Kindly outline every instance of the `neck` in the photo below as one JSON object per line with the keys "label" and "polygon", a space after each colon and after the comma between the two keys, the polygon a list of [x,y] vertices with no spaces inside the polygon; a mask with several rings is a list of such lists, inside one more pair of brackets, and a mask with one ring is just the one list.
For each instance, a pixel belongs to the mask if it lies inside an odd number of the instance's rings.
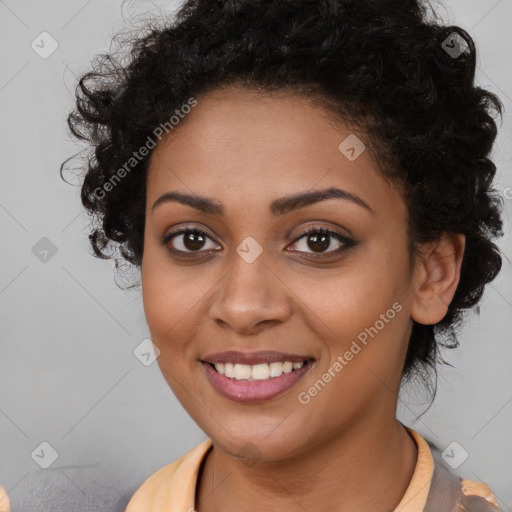
{"label": "neck", "polygon": [[247,512],[269,512],[286,510],[301,512],[305,510],[345,512],[370,509],[376,512],[394,510],[402,498],[411,480],[417,460],[417,446],[402,424],[393,417],[384,423],[374,420],[356,423],[349,429],[325,441],[320,445],[292,459],[276,462],[261,461],[251,466],[214,447],[208,454],[198,481],[195,509],[199,512]]}

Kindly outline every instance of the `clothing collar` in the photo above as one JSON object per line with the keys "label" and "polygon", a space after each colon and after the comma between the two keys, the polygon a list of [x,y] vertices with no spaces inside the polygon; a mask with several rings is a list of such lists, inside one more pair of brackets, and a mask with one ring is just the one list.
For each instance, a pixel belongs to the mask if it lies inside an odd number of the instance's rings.
{"label": "clothing collar", "polygon": [[[130,500],[126,512],[193,512],[195,508],[195,498],[197,479],[201,464],[212,446],[212,440],[208,438],[177,460],[161,469],[147,479]],[[411,481],[402,499],[394,512],[422,512],[425,506],[429,492],[434,468],[434,461],[428,444],[421,435],[404,425],[406,429],[416,443],[418,450],[418,458]]]}

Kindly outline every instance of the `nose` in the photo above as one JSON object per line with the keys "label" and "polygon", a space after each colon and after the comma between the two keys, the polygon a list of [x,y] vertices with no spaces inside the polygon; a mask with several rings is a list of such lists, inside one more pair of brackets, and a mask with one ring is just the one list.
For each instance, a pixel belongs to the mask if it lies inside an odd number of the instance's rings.
{"label": "nose", "polygon": [[223,328],[230,328],[240,334],[255,334],[265,328],[287,321],[292,313],[292,307],[291,292],[278,276],[275,270],[270,268],[262,255],[254,261],[249,263],[237,255],[230,268],[221,280],[209,310],[209,316]]}

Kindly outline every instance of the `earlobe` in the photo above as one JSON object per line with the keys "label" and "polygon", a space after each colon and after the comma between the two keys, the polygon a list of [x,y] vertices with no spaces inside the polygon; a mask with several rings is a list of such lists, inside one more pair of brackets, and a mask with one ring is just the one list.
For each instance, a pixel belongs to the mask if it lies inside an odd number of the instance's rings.
{"label": "earlobe", "polygon": [[465,246],[465,238],[463,234],[452,235],[444,233],[439,241],[426,243],[421,251],[421,255],[417,260],[413,284],[413,294],[414,298],[411,310],[411,318],[421,324],[426,325],[435,324],[441,321],[444,317],[452,300],[458,285]]}

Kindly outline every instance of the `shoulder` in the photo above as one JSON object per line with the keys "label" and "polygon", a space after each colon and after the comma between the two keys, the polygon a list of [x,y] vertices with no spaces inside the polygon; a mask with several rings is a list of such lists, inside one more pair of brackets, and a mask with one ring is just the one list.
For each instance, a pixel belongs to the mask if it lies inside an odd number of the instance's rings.
{"label": "shoulder", "polygon": [[8,495],[5,489],[0,485],[0,512],[10,512],[10,500]]}
{"label": "shoulder", "polygon": [[125,512],[145,512],[149,510],[153,512],[162,512],[175,509],[186,511],[194,507],[194,496],[198,471],[202,461],[212,445],[211,439],[207,439],[178,459],[160,469],[147,478],[133,495],[129,502]]}
{"label": "shoulder", "polygon": [[95,511],[124,512],[129,499],[140,484],[141,474],[138,468],[127,470],[121,462],[103,460],[84,465],[56,465],[41,471],[34,468],[29,468],[26,474],[15,485],[11,485],[11,490],[2,481],[0,487],[0,512],[15,512],[19,511],[28,512],[48,511],[55,512],[73,512],[90,510],[93,503]]}
{"label": "shoulder", "polygon": [[494,494],[487,483],[480,483],[465,479],[461,479],[462,494],[465,496],[461,498],[461,505],[469,512],[476,511],[474,512],[485,511],[499,511],[501,510]]}
{"label": "shoulder", "polygon": [[149,506],[153,506],[158,502],[164,500],[165,488],[165,483],[171,480],[175,475],[178,469],[183,462],[183,457],[160,469],[147,478],[139,488],[135,492],[127,505],[126,512],[138,512]]}
{"label": "shoulder", "polygon": [[434,470],[427,502],[423,512],[438,512],[441,510],[448,512],[501,512],[497,499],[487,483],[473,481],[456,475],[452,471],[442,458],[440,450],[434,445],[429,443],[434,463]]}

